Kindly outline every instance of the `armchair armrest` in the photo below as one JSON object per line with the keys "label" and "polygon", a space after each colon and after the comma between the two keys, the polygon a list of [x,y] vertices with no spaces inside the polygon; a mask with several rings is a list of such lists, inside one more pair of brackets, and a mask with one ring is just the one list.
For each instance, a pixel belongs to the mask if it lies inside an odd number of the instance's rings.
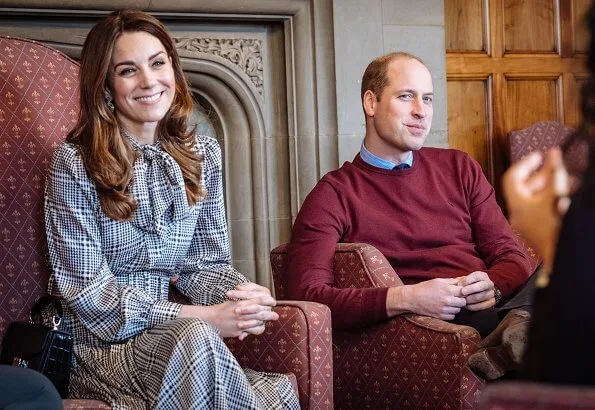
{"label": "armchair armrest", "polygon": [[226,343],[242,367],[246,367],[259,371],[282,373],[293,373],[297,380],[301,409],[331,409],[333,405],[333,397],[332,340],[330,310],[324,305],[312,302],[292,301],[279,301],[274,310],[280,317],[278,321],[267,323],[264,334],[257,336],[250,336],[242,342],[237,339],[225,339]]}
{"label": "armchair armrest", "polygon": [[[396,404],[413,408],[448,408],[471,409],[476,406],[484,381],[473,373],[467,365],[468,356],[476,351],[481,340],[478,332],[471,327],[453,324],[439,319],[413,314],[402,314],[385,322],[357,330],[333,331],[334,405],[338,408],[363,408],[375,405],[389,407]],[[335,286],[341,288],[387,287],[404,285],[383,254],[373,246],[359,243],[341,243],[336,246],[334,260]],[[281,298],[286,297],[288,276],[287,243],[270,251],[276,295]]]}
{"label": "armchair armrest", "polygon": [[[333,269],[335,273],[336,286],[340,288],[355,287],[386,287],[404,285],[400,279],[386,259],[375,247],[361,243],[337,243],[335,252]],[[288,243],[284,243],[273,249],[270,254],[274,282],[275,294],[279,299],[287,298],[287,284],[288,278],[287,259]]]}

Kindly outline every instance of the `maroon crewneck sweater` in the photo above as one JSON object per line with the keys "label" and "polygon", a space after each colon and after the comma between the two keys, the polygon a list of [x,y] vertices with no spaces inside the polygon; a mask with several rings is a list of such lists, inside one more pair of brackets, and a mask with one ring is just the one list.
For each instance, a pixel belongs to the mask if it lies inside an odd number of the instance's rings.
{"label": "maroon crewneck sweater", "polygon": [[424,280],[462,276],[478,270],[487,272],[492,280],[505,296],[511,294],[523,284],[530,274],[530,264],[495,200],[493,188],[485,178],[479,164],[463,152],[450,149],[423,148],[414,153],[413,168],[401,170],[385,170],[366,164],[358,154],[352,163],[347,162],[339,169],[326,174],[307,197],[295,221],[289,252],[289,294],[292,299],[316,301],[328,305],[332,312],[333,326],[340,328],[356,328],[386,319],[386,288],[340,289],[333,287],[332,263],[335,245],[339,242],[359,242],[371,244],[382,252],[405,284],[414,284]]}

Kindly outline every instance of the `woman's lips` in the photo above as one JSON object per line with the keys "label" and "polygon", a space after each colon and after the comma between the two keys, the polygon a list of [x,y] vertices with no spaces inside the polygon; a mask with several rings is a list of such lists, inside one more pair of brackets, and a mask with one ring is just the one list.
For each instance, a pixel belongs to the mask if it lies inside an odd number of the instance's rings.
{"label": "woman's lips", "polygon": [[136,97],[135,100],[141,103],[146,104],[151,104],[157,102],[161,96],[163,92],[159,92],[148,96]]}

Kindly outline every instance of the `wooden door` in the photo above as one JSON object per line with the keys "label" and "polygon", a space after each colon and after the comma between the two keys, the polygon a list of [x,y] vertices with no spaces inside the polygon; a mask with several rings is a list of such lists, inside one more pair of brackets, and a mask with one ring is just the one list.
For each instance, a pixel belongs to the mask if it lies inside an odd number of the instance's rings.
{"label": "wooden door", "polygon": [[591,0],[444,0],[445,10],[449,146],[466,151],[479,161],[488,179],[495,187],[500,201],[500,178],[508,163],[507,135],[510,131],[527,127],[538,120],[556,120],[575,127],[579,121],[579,98],[581,82],[586,78],[585,56],[588,46],[588,33],[582,19]]}

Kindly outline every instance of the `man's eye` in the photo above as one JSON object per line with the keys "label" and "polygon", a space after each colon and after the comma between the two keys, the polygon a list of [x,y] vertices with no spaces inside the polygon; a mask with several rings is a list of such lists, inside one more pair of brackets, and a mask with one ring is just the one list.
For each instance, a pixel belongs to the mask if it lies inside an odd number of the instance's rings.
{"label": "man's eye", "polygon": [[410,100],[414,97],[410,94],[403,94],[399,96],[400,99],[405,100]]}
{"label": "man's eye", "polygon": [[433,102],[433,97],[424,97],[423,99],[425,103],[429,103],[428,104]]}

